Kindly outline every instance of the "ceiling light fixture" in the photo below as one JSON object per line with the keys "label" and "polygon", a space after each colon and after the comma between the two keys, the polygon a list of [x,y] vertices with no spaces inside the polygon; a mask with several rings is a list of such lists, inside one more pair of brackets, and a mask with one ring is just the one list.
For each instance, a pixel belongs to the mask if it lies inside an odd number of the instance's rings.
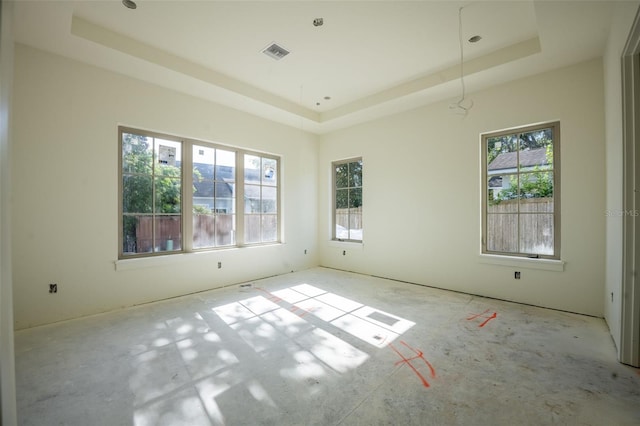
{"label": "ceiling light fixture", "polygon": [[460,81],[462,90],[460,99],[456,102],[449,105],[449,109],[456,114],[466,116],[468,112],[473,106],[473,100],[466,100],[466,89],[464,79],[464,62],[462,20],[462,11],[465,6],[459,8],[458,12],[459,34],[460,62]]}
{"label": "ceiling light fixture", "polygon": [[132,0],[122,0],[122,4],[126,7],[130,9],[135,9],[137,8],[137,4]]}
{"label": "ceiling light fixture", "polygon": [[467,40],[471,43],[476,43],[478,42],[483,38],[479,35],[475,35],[471,37]]}
{"label": "ceiling light fixture", "polygon": [[322,26],[323,24],[323,18],[315,18],[313,21],[313,25],[316,27]]}

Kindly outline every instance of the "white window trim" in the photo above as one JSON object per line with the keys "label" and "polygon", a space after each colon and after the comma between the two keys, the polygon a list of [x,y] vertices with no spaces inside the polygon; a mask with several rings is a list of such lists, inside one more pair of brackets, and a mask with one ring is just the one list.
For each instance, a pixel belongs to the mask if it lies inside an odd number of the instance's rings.
{"label": "white window trim", "polygon": [[[337,238],[336,233],[336,183],[335,168],[337,165],[360,161],[364,164],[363,156],[340,160],[332,161],[331,164],[331,220],[331,241],[335,243],[344,244],[362,245],[364,240],[364,226],[363,229],[363,235],[362,240],[342,239]],[[364,195],[364,185],[360,187]],[[363,217],[364,215],[364,208],[363,210]]]}
{"label": "white window trim", "polygon": [[[493,258],[502,259],[513,259],[526,261],[525,265],[533,265],[537,263],[541,265],[552,265],[558,262],[562,263],[562,271],[565,267],[561,259],[561,178],[561,162],[560,158],[561,148],[560,121],[555,120],[484,133],[480,135],[480,147],[481,191],[481,236],[480,253],[481,259],[489,259]],[[487,209],[488,191],[486,179],[488,166],[487,162],[485,140],[491,137],[515,133],[539,130],[552,127],[554,131],[553,151],[554,159],[553,171],[554,177],[554,256],[548,256],[532,257],[525,253],[511,253],[487,251],[486,247],[487,235]],[[487,263],[501,264],[499,259],[497,262],[482,262]]]}
{"label": "white window trim", "polygon": [[[115,263],[116,270],[132,269],[166,263],[169,258],[173,261],[179,262],[193,257],[189,255],[242,248],[269,246],[283,243],[282,202],[282,156],[261,152],[223,144],[188,138],[127,126],[118,126],[118,181],[118,254]],[[122,198],[123,194],[122,181],[122,133],[129,133],[177,141],[182,143],[182,169],[181,173],[182,193],[181,219],[182,223],[182,250],[171,252],[149,252],[124,255],[122,248]],[[205,146],[217,149],[232,151],[236,153],[236,203],[235,207],[236,237],[235,244],[222,246],[199,248],[193,248],[193,224],[188,215],[192,211],[193,205],[192,201],[193,193],[192,185],[184,182],[192,182],[192,168],[184,167],[184,163],[193,165],[192,150],[193,145]],[[275,159],[277,163],[277,198],[276,202],[277,214],[277,221],[276,240],[272,241],[253,243],[244,243],[244,155],[251,155],[263,158]]]}
{"label": "white window trim", "polygon": [[511,267],[551,271],[562,272],[564,271],[565,262],[561,260],[547,259],[536,259],[514,256],[508,256],[489,254],[479,254],[479,263]]}

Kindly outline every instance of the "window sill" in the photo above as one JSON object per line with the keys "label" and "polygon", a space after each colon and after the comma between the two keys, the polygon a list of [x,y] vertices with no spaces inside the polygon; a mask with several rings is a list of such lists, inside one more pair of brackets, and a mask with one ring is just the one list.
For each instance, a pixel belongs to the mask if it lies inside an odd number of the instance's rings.
{"label": "window sill", "polygon": [[488,264],[511,267],[515,267],[533,269],[560,272],[564,271],[565,262],[561,260],[540,259],[536,259],[513,257],[496,255],[482,254],[478,256],[480,263]]}
{"label": "window sill", "polygon": [[328,245],[332,247],[347,247],[355,249],[362,249],[363,247],[363,242],[346,241],[332,240],[328,240]]}
{"label": "window sill", "polygon": [[[215,261],[220,261],[219,254],[226,251],[234,251],[234,250],[270,247],[283,244],[284,243],[266,243],[260,244],[244,246],[232,246],[225,248],[221,248],[213,250],[208,250],[171,254],[155,256],[130,258],[131,259],[119,259],[114,262],[115,271],[131,270],[179,264],[215,257]],[[214,261],[214,259],[209,259],[210,261]]]}

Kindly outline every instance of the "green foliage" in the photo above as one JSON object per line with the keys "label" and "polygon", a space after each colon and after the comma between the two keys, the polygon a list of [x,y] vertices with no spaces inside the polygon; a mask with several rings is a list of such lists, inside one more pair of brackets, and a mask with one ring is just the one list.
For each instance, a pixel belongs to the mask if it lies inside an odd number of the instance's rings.
{"label": "green foliage", "polygon": [[487,139],[487,164],[489,164],[499,155],[503,153],[514,152],[519,150],[524,151],[545,147],[549,148],[552,143],[553,137],[551,128],[523,133],[498,136]]}
{"label": "green foliage", "polygon": [[336,209],[351,208],[356,208],[362,206],[362,160],[340,164],[335,167],[336,197]]}
{"label": "green foliage", "polygon": [[[155,171],[155,181],[153,181],[154,166],[152,140],[145,136],[123,133],[123,211],[127,213],[179,213],[181,208],[181,168],[172,165],[156,164]],[[153,202],[154,189],[156,202]]]}
{"label": "green foliage", "polygon": [[181,213],[181,171],[179,167],[162,164],[154,164],[153,139],[140,135],[123,133],[122,147],[123,193],[123,213],[135,214],[135,216],[128,215],[123,217],[123,242],[125,251],[136,251],[136,229],[139,221],[138,216],[156,213]]}
{"label": "green foliage", "polygon": [[202,205],[194,205],[193,208],[193,213],[196,214],[210,214],[212,213],[210,208],[207,207]]}
{"label": "green foliage", "polygon": [[[489,192],[489,203],[493,205],[498,204],[502,201],[518,199],[553,197],[553,172],[536,165],[530,170],[519,172],[520,181],[518,186],[518,175],[508,175],[509,181],[509,187],[497,191],[493,199],[493,192]],[[491,163],[497,156],[503,153],[545,148],[546,166],[553,166],[553,145],[551,128],[532,132],[502,136],[488,139],[487,165]]]}

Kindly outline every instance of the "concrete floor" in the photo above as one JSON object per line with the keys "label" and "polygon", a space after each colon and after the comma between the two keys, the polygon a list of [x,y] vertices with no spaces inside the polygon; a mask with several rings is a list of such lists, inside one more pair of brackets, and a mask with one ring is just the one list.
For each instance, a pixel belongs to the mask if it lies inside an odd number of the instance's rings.
{"label": "concrete floor", "polygon": [[640,424],[640,371],[617,363],[614,347],[605,323],[600,319],[466,295],[326,269],[315,269],[72,321],[16,332],[16,346],[19,417],[21,425],[338,425],[636,425]]}

